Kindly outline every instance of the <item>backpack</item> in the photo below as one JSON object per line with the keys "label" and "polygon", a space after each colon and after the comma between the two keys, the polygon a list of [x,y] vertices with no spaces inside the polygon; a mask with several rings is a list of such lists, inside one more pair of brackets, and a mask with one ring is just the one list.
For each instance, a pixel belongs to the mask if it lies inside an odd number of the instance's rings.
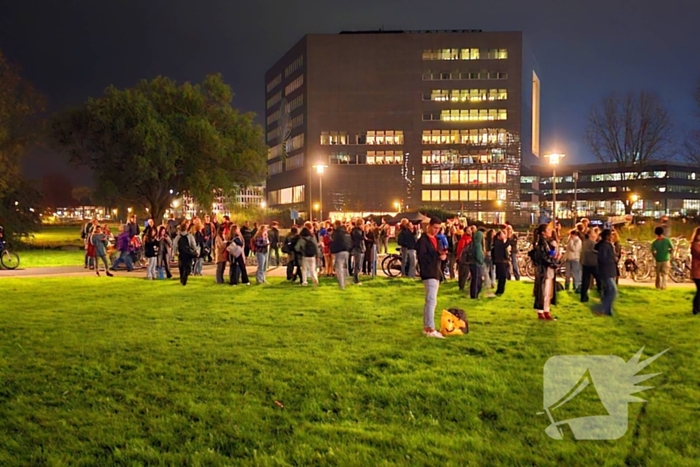
{"label": "backpack", "polygon": [[299,237],[294,236],[290,235],[285,240],[282,250],[283,253],[290,254],[294,253],[296,243]]}
{"label": "backpack", "polygon": [[462,264],[469,264],[473,262],[475,254],[475,242],[473,241],[466,245],[463,249],[460,255],[459,262]]}
{"label": "backpack", "polygon": [[309,240],[305,239],[305,243],[303,252],[304,256],[308,258],[315,257],[318,255],[318,249],[317,247],[312,240]]}
{"label": "backpack", "polygon": [[180,255],[195,257],[197,256],[197,251],[189,244],[189,240],[187,235],[181,235],[178,241],[178,251]]}

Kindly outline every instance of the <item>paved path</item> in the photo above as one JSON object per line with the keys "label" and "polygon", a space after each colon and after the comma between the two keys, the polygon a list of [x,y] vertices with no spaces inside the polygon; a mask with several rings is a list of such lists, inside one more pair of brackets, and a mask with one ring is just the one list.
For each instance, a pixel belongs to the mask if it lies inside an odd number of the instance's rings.
{"label": "paved path", "polygon": [[[53,267],[7,270],[0,269],[0,280],[3,278],[35,278],[65,276],[66,277],[88,277],[94,275],[94,271],[88,270],[78,266],[69,266],[65,267]],[[635,282],[630,279],[620,279],[620,285],[631,286],[654,287],[654,281],[642,282]],[[115,272],[115,275],[123,276],[145,277],[146,272],[143,268],[128,272],[124,270]],[[270,277],[286,277],[286,266],[270,268],[266,274]],[[688,282],[679,284],[674,282],[669,279],[668,284],[669,288],[689,288],[694,287],[694,283]],[[205,264],[203,268],[203,276],[215,276],[215,265],[211,264]],[[247,269],[250,279],[254,280],[256,269],[255,265],[248,265]],[[177,267],[170,267],[173,274],[178,275]],[[379,270],[378,275],[384,277],[383,273]],[[527,282],[532,282],[529,278],[523,278]],[[228,267],[225,275],[228,279]]]}

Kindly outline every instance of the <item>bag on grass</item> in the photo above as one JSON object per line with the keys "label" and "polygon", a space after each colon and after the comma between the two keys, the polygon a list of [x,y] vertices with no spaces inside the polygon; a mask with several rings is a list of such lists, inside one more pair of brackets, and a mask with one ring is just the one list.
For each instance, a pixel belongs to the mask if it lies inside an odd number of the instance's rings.
{"label": "bag on grass", "polygon": [[467,334],[469,331],[468,319],[464,310],[453,308],[442,311],[441,322],[441,329],[440,331],[443,336],[453,336]]}

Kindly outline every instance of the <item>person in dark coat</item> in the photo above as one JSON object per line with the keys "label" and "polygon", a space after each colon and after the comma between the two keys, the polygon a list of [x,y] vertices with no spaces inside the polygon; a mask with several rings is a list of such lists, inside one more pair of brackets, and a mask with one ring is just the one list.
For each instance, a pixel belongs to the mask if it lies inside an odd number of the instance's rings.
{"label": "person in dark coat", "polygon": [[547,320],[555,320],[550,311],[550,305],[556,305],[556,292],[555,281],[556,271],[558,267],[558,257],[557,246],[552,239],[552,227],[548,224],[540,224],[534,232],[533,247],[529,254],[532,261],[535,267],[535,273],[534,296],[535,296],[534,307],[537,311],[538,315],[538,319]]}
{"label": "person in dark coat", "polygon": [[491,251],[491,258],[495,268],[497,287],[495,294],[496,298],[504,294],[509,271],[510,259],[509,245],[505,238],[505,234],[501,229],[495,234]]}
{"label": "person in dark coat", "polygon": [[594,307],[593,312],[598,315],[612,316],[612,306],[617,294],[616,278],[617,276],[617,266],[618,262],[612,241],[612,231],[609,229],[604,229],[601,235],[601,239],[596,246],[598,254],[598,277],[601,282],[603,295],[602,296],[602,303],[598,306]]}

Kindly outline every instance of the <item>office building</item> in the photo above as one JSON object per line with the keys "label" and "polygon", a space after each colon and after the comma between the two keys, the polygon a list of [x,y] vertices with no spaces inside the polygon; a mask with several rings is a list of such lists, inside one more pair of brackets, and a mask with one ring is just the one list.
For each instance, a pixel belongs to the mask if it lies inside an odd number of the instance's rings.
{"label": "office building", "polygon": [[323,217],[349,217],[354,214],[381,213],[431,206],[462,212],[466,216],[487,221],[514,219],[520,213],[520,170],[523,159],[531,163],[539,154],[539,120],[540,82],[534,60],[520,32],[459,31],[375,31],[305,36],[266,72],[265,83],[268,156],[267,199],[270,207],[296,209],[305,219],[314,210],[323,211]]}
{"label": "office building", "polygon": [[[564,219],[574,217],[619,216],[628,212],[642,217],[681,216],[697,216],[700,209],[700,168],[673,162],[662,162],[620,169],[615,163],[601,163],[578,165],[562,165],[557,168],[556,187],[557,217]],[[550,166],[537,165],[530,168],[524,168],[521,177],[521,205],[523,212],[532,218],[541,215],[549,218],[552,212],[553,172]]]}

